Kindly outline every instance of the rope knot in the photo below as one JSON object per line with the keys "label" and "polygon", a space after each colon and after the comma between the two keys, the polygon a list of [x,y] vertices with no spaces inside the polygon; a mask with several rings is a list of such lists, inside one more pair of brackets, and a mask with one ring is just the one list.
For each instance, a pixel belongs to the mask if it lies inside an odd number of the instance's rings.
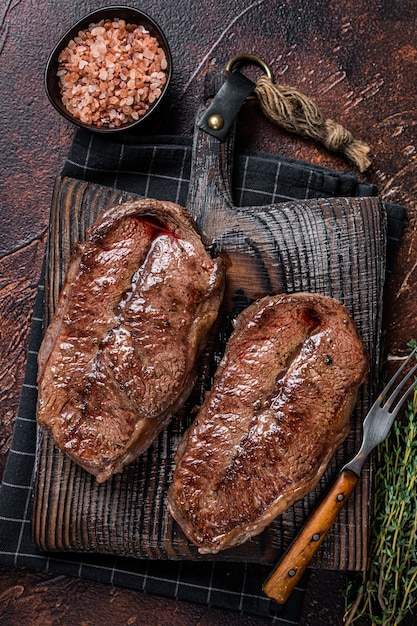
{"label": "rope knot", "polygon": [[346,146],[352,143],[354,140],[352,133],[334,120],[325,118],[324,123],[323,144],[330,150],[343,152]]}
{"label": "rope knot", "polygon": [[274,84],[268,76],[264,75],[258,79],[254,90],[263,111],[267,118],[276,124],[290,132],[317,140],[330,150],[340,152],[355,164],[361,172],[365,171],[369,166],[371,162],[368,156],[370,149],[368,145],[353,137],[352,133],[334,120],[327,119],[313,101],[295,88]]}

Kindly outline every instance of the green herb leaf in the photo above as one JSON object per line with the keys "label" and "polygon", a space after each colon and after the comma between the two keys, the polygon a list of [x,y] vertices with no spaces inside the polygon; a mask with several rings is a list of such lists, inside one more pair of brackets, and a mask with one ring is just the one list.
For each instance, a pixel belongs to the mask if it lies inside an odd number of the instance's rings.
{"label": "green herb leaf", "polygon": [[[371,532],[370,551],[368,568],[363,574],[359,587],[355,588],[350,582],[345,592],[346,602],[345,624],[349,626],[361,616],[368,615],[374,625],[395,626],[399,624],[410,610],[417,605],[417,430],[417,385],[411,400],[408,404],[403,421],[396,420],[386,440],[376,449],[373,498],[373,513],[371,517]],[[409,342],[409,347],[415,347],[416,340]]]}

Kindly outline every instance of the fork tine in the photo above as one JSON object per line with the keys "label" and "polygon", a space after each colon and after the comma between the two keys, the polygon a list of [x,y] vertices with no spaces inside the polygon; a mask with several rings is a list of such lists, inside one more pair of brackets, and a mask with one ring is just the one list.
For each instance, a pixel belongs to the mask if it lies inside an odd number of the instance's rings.
{"label": "fork tine", "polygon": [[[404,386],[407,381],[416,373],[417,369],[417,362],[400,382],[393,391],[384,406],[385,409],[389,410],[394,403],[398,394]],[[396,414],[403,404],[411,391],[415,385],[414,381],[404,392],[400,398],[397,402],[395,407],[392,411],[392,413]]]}
{"label": "fork tine", "polygon": [[375,404],[382,402],[385,397],[392,387],[393,385],[401,374],[404,369],[408,364],[412,358],[417,352],[417,345],[411,352],[405,361],[401,365],[379,394],[377,400]]}

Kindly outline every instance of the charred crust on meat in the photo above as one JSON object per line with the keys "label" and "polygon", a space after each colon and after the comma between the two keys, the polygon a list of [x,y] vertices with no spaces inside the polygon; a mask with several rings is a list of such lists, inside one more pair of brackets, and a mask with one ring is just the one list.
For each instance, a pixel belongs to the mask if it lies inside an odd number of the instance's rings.
{"label": "charred crust on meat", "polygon": [[211,390],[206,395],[198,416],[180,445],[176,458],[176,466],[168,496],[169,510],[201,554],[213,554],[241,543],[260,532],[278,515],[311,490],[321,478],[334,452],[349,432],[349,417],[356,401],[357,390],[366,377],[369,365],[364,346],[344,306],[332,298],[316,294],[301,293],[266,297],[248,307],[235,319],[234,330],[228,341],[224,356],[217,370]]}
{"label": "charred crust on meat", "polygon": [[[149,447],[174,414],[186,401],[196,379],[198,359],[208,339],[212,324],[216,320],[224,289],[224,266],[221,259],[212,259],[206,251],[187,210],[173,203],[147,199],[118,205],[106,211],[88,231],[84,242],[75,244],[54,318],[46,332],[39,354],[37,419],[40,424],[50,430],[57,446],[67,452],[73,460],[96,477],[99,482],[106,480]],[[69,361],[63,348],[69,337],[76,349]],[[77,437],[70,435],[76,424]]]}

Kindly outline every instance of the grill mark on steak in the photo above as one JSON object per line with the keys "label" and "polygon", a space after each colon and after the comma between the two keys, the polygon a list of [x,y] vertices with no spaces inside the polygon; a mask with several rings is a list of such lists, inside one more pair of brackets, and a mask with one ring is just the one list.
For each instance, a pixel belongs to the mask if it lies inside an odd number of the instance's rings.
{"label": "grill mark on steak", "polygon": [[261,531],[278,515],[315,487],[334,453],[349,431],[349,417],[356,399],[357,390],[367,373],[368,361],[361,341],[346,309],[338,301],[316,294],[304,293],[263,298],[239,314],[211,389],[195,421],[184,436],[177,451],[175,472],[168,496],[169,509],[190,540],[197,545],[201,553],[213,553],[241,543]]}
{"label": "grill mark on steak", "polygon": [[187,212],[173,203],[144,200],[120,205],[106,212],[101,221],[92,227],[84,244],[77,244],[67,272],[54,319],[46,332],[39,354],[37,419],[39,423],[50,430],[58,447],[101,482],[122,469],[148,447],[188,397],[195,380],[197,360],[207,340],[210,329],[217,315],[223,292],[224,270],[221,260],[212,260],[206,252]]}

